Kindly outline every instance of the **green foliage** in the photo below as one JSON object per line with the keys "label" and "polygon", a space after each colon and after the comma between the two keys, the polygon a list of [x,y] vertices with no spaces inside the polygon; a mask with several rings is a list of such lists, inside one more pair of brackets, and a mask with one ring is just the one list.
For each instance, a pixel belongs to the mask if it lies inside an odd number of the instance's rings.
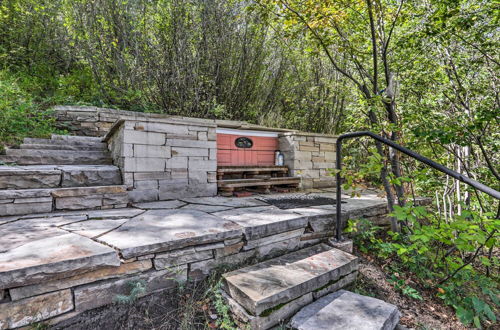
{"label": "green foliage", "polygon": [[39,322],[37,323],[35,323],[29,327],[32,329],[35,330],[44,330],[49,329],[49,325],[45,323]]}
{"label": "green foliage", "polygon": [[389,280],[394,286],[397,290],[402,292],[403,294],[408,296],[414,299],[420,300],[424,300],[420,294],[417,290],[411,287],[406,284],[404,279],[397,278],[396,275],[393,274],[390,278]]}
{"label": "green foliage", "polygon": [[237,329],[237,328],[232,319],[230,309],[223,297],[221,293],[222,286],[222,282],[220,279],[211,289],[212,301],[215,308],[219,317],[216,323],[218,329],[224,329],[228,330]]}
{"label": "green foliage", "polygon": [[19,86],[18,79],[12,75],[5,71],[0,71],[0,150],[2,146],[16,144],[22,141],[23,137],[46,137],[55,132],[54,125],[54,119],[50,116],[51,112],[43,109],[43,104],[36,103],[33,99],[33,97]]}
{"label": "green foliage", "polygon": [[[495,314],[498,310],[499,305],[498,275],[497,271],[500,264],[497,257],[487,252],[496,246],[499,237],[500,221],[491,214],[482,214],[465,209],[451,221],[444,221],[437,215],[430,212],[425,208],[408,203],[405,207],[396,206],[392,215],[406,224],[403,233],[391,233],[385,237],[379,236],[382,232],[378,226],[372,226],[367,220],[350,221],[346,232],[356,234],[353,239],[362,252],[374,254],[382,259],[393,258],[398,261],[393,268],[396,273],[414,274],[424,288],[436,290],[444,303],[454,307],[459,318],[466,325],[473,324],[479,328],[484,321],[496,322]],[[406,284],[403,276],[392,275],[389,281],[404,294],[416,299],[422,299],[419,292]]]}
{"label": "green foliage", "polygon": [[130,289],[130,291],[128,295],[123,295],[119,294],[114,297],[114,302],[122,304],[131,304],[137,300],[137,298],[138,298],[146,292],[146,282],[142,280],[139,280],[135,281],[131,281],[127,283]]}

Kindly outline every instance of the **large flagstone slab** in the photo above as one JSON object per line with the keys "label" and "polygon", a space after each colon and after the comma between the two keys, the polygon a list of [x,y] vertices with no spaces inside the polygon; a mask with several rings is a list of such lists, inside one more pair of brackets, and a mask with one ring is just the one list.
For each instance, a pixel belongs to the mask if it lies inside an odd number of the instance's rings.
{"label": "large flagstone slab", "polygon": [[19,219],[19,216],[1,216],[0,219],[0,225],[2,225],[10,222],[15,221]]}
{"label": "large flagstone slab", "polygon": [[[302,215],[307,217],[309,223],[314,232],[320,232],[328,230],[334,230],[336,222],[336,208],[323,208],[320,206],[315,206],[311,207],[288,209],[291,211]],[[343,218],[347,218],[344,215]]]}
{"label": "large flagstone slab", "polygon": [[34,214],[29,214],[21,216],[20,219],[25,219],[36,218],[61,216],[64,217],[75,215],[83,215],[91,219],[116,219],[131,218],[145,212],[145,210],[134,208],[122,208],[118,209],[92,210],[59,211],[57,212]]}
{"label": "large flagstone slab", "polygon": [[214,205],[198,204],[188,204],[182,207],[183,210],[189,209],[190,210],[197,210],[208,213],[212,213],[217,212],[233,209],[233,207],[225,206]]}
{"label": "large flagstone slab", "polygon": [[291,324],[293,329],[306,330],[339,330],[348,329],[371,330],[391,330],[395,328],[399,321],[399,312],[396,306],[375,298],[364,296],[344,290],[341,290],[324,297],[305,307],[291,319]]}
{"label": "large flagstone slab", "polygon": [[307,217],[301,215],[287,210],[282,210],[273,206],[265,206],[261,207],[238,208],[230,210],[212,213],[216,216],[228,220],[230,220],[242,226],[247,240],[254,240],[259,238],[306,227],[308,222]]}
{"label": "large flagstone slab", "polygon": [[34,230],[33,235],[37,235],[14,244],[12,248],[4,250],[0,254],[0,288],[7,288],[38,283],[48,280],[66,277],[85,271],[89,271],[106,266],[120,266],[120,261],[116,251],[109,247],[95,242],[87,238],[71,233],[60,234],[60,229],[49,227],[47,236],[39,235]]}
{"label": "large flagstone slab", "polygon": [[0,227],[0,254],[39,239],[53,237],[67,234],[67,231],[62,230],[57,227],[74,222],[85,220],[87,216],[81,216],[77,215],[75,216],[44,218],[23,219],[8,223],[7,223]]}
{"label": "large flagstone slab", "polygon": [[257,316],[280,305],[321,288],[349,274],[357,269],[357,257],[337,249],[331,248],[323,243],[315,246],[294,252],[254,265],[243,268],[223,275],[227,292],[252,315]]}
{"label": "large flagstone slab", "polygon": [[176,209],[182,206],[186,205],[187,204],[183,202],[178,200],[170,200],[168,201],[158,201],[150,202],[134,203],[133,206],[137,208],[144,209]]}
{"label": "large flagstone slab", "polygon": [[86,237],[93,238],[102,235],[113,230],[117,228],[130,219],[113,219],[111,220],[90,220],[78,222],[66,225],[60,228]]}
{"label": "large flagstone slab", "polygon": [[221,197],[203,197],[187,198],[181,199],[188,203],[195,204],[199,204],[219,206],[234,207],[248,207],[261,206],[265,206],[270,205],[264,202],[254,198],[243,198]]}
{"label": "large flagstone slab", "polygon": [[[342,213],[349,213],[350,218],[354,217],[379,215],[387,212],[386,206],[388,202],[383,198],[378,197],[374,194],[365,194],[358,197],[351,197],[343,196],[342,199],[343,202],[341,207]],[[316,206],[316,208],[329,209],[335,210],[337,205],[322,205],[320,206]],[[326,197],[335,196],[334,194],[326,193],[324,194]]]}
{"label": "large flagstone slab", "polygon": [[117,229],[98,238],[98,240],[104,243],[115,247],[119,249],[124,258],[128,259],[137,256],[180,248],[189,246],[209,243],[237,237],[241,235],[242,231],[241,226],[231,221],[220,218],[200,211],[176,209],[174,210],[150,210],[130,220]]}
{"label": "large flagstone slab", "polygon": [[145,212],[145,210],[133,208],[119,208],[121,209],[98,210],[87,211],[86,213],[89,219],[116,219],[131,218],[141,214]]}
{"label": "large flagstone slab", "polygon": [[67,232],[54,227],[37,221],[20,220],[13,222],[0,226],[0,255],[8,251],[23,245],[40,239],[58,236],[67,234]]}

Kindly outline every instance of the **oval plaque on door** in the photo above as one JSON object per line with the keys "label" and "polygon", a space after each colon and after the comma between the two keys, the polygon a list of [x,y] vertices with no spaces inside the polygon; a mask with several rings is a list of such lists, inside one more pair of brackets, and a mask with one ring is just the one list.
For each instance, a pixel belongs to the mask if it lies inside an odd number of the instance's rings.
{"label": "oval plaque on door", "polygon": [[253,142],[250,138],[246,137],[240,137],[235,140],[235,146],[239,148],[250,148],[253,146]]}

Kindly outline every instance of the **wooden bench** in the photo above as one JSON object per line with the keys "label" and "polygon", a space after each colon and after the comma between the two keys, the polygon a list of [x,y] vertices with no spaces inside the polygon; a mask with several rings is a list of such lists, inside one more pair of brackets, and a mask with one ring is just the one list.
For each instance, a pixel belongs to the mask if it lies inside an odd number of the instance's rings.
{"label": "wooden bench", "polygon": [[219,166],[217,169],[217,176],[218,180],[222,180],[225,175],[241,175],[242,179],[251,178],[254,176],[262,175],[266,175],[270,177],[285,177],[288,173],[288,166]]}
{"label": "wooden bench", "polygon": [[222,195],[227,196],[231,196],[235,189],[253,187],[257,188],[258,192],[265,193],[270,193],[270,188],[273,186],[282,186],[284,185],[293,188],[297,188],[300,183],[301,178],[297,177],[270,177],[272,178],[260,179],[230,179],[218,180],[217,184],[220,191]]}

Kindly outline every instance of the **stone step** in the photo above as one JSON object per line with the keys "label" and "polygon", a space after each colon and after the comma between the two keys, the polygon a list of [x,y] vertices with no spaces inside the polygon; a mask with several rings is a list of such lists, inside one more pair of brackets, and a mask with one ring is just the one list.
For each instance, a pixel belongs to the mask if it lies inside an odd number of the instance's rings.
{"label": "stone step", "polygon": [[90,145],[82,144],[79,145],[71,144],[24,144],[24,143],[19,146],[20,149],[25,149],[48,150],[61,150],[84,151],[107,151],[107,145],[103,143],[97,144],[88,144]]}
{"label": "stone step", "polygon": [[102,142],[102,138],[100,137],[77,136],[67,135],[60,135],[52,134],[51,139],[52,140],[66,141],[72,143],[98,143]]}
{"label": "stone step", "polygon": [[[338,290],[338,283],[347,278],[351,281],[355,279],[358,266],[358,258],[346,252],[330,247],[325,244],[320,244],[231,272],[223,274],[225,292],[253,318],[267,319],[264,323],[271,326],[279,322],[279,319],[273,319],[272,315],[283,315],[283,307],[288,313],[297,311],[301,307],[310,302],[316,293],[326,294],[329,289]],[[299,305],[298,301],[303,301]]]}
{"label": "stone step", "polygon": [[126,186],[120,185],[112,185],[108,186],[81,187],[61,188],[33,189],[11,190],[0,190],[0,215],[5,216],[44,213],[60,210],[106,209],[126,207],[129,201],[128,194]]}
{"label": "stone step", "polygon": [[42,150],[20,149],[6,149],[6,156],[0,156],[0,162],[7,163],[14,163],[18,165],[43,165],[47,164],[64,165],[103,165],[112,164],[112,160],[108,152],[98,151],[76,151],[54,150]]}
{"label": "stone step", "polygon": [[0,189],[31,189],[42,188],[75,187],[100,186],[109,185],[119,185],[122,183],[120,171],[118,167],[111,165],[32,165],[30,166],[0,166]]}
{"label": "stone step", "polygon": [[323,297],[301,309],[290,321],[290,328],[300,330],[342,330],[346,329],[367,330],[390,330],[395,329],[399,321],[399,312],[397,307],[378,299],[361,295],[343,290],[341,290]]}
{"label": "stone step", "polygon": [[32,138],[24,138],[23,142],[24,144],[47,145],[61,145],[84,146],[95,146],[97,147],[106,145],[106,143],[93,141],[89,141],[67,140],[59,139],[54,140],[50,139]]}

